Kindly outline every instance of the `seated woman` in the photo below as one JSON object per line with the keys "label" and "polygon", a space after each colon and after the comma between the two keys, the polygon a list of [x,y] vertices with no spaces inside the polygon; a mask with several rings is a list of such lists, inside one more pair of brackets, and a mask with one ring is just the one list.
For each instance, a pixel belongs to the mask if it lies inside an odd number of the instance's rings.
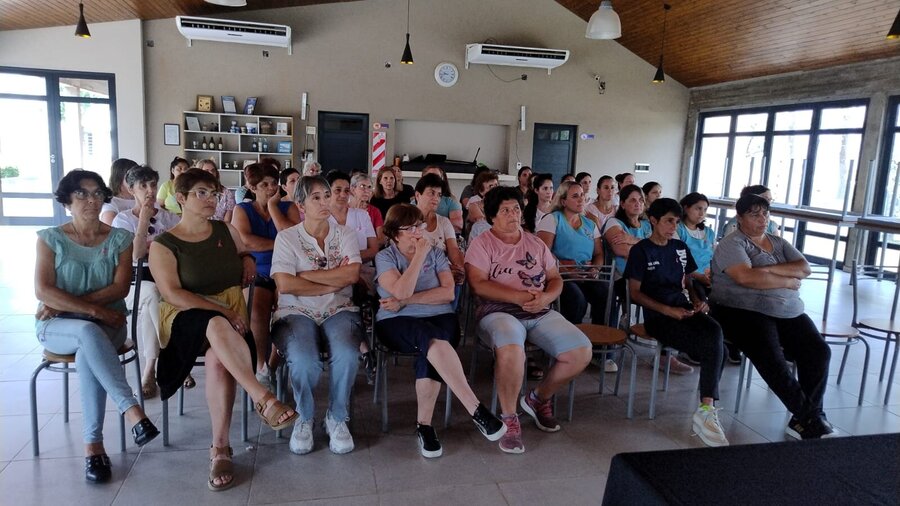
{"label": "seated woman", "polygon": [[469,198],[466,206],[467,212],[467,220],[471,225],[468,236],[469,242],[490,228],[490,224],[486,221],[483,206],[484,195],[499,184],[499,176],[495,173],[491,171],[485,171],[476,178],[475,183],[476,194]]}
{"label": "seated woman", "polygon": [[645,197],[645,209],[649,209],[653,202],[662,196],[662,185],[655,181],[651,181],[642,185],[642,191]]}
{"label": "seated woman", "polygon": [[617,185],[617,191],[613,201],[614,205],[619,206],[621,203],[621,199],[619,193],[622,190],[627,186],[635,184],[635,179],[633,174],[626,172],[625,173],[617,174],[615,178]]}
{"label": "seated woman", "polygon": [[584,370],[592,356],[591,343],[581,331],[557,312],[548,308],[559,296],[563,285],[553,254],[541,240],[521,229],[521,214],[522,202],[515,188],[497,187],[486,194],[484,209],[492,228],[471,242],[465,256],[467,279],[478,300],[476,312],[478,330],[495,354],[494,372],[503,420],[508,429],[499,444],[501,450],[508,453],[523,453],[524,447],[517,412],[517,403],[525,366],[525,339],[542,349],[555,360],[542,381],[522,398],[518,404],[535,421],[538,428],[546,432],[557,432],[561,427],[553,416],[552,397],[556,392]]}
{"label": "seated woman", "polygon": [[700,405],[692,418],[693,432],[708,446],[725,446],[729,444],[718,418],[714,403],[718,396],[718,386],[723,364],[723,341],[722,330],[718,323],[707,315],[709,308],[705,300],[695,292],[688,278],[697,267],[690,250],[685,243],[676,238],[676,230],[683,212],[679,204],[674,199],[658,198],[647,211],[652,228],[651,236],[642,240],[631,248],[624,275],[632,301],[644,308],[646,330],[662,344],[685,352],[700,362]]}
{"label": "seated woman", "polygon": [[92,482],[107,482],[111,477],[111,464],[103,445],[103,429],[107,394],[113,399],[117,409],[131,426],[135,444],[142,447],[160,433],[145,415],[126,380],[117,351],[126,341],[126,306],[123,300],[129,289],[131,276],[132,236],[129,232],[106,225],[99,220],[101,206],[111,198],[112,193],[97,173],[75,169],[62,178],[55,192],[56,200],[72,214],[72,221],[61,226],[40,230],[38,234],[35,274],[35,295],[39,302],[35,325],[37,338],[45,349],[56,354],[74,354],[83,412],[83,436],[85,444],[85,479]]}
{"label": "seated woman", "polygon": [[181,215],[181,209],[177,202],[176,193],[174,189],[176,180],[180,174],[187,170],[190,166],[189,162],[185,159],[180,157],[175,157],[170,164],[170,180],[160,185],[157,195],[157,202],[160,207],[176,215]]}
{"label": "seated woman", "polygon": [[[797,439],[812,439],[832,436],[834,432],[823,411],[823,399],[826,387],[831,351],[813,322],[804,312],[804,305],[799,296],[800,281],[810,275],[810,267],[803,255],[784,239],[767,232],[769,200],[749,193],[736,202],[738,229],[719,242],[711,262],[712,279],[714,288],[711,294],[712,316],[721,324],[725,337],[745,353],[768,385],[792,414],[785,433]],[[795,363],[799,380],[795,379],[786,356]]]}
{"label": "seated woman", "polygon": [[304,163],[303,167],[302,176],[318,176],[322,173],[322,168],[321,164],[313,160],[309,160]]}
{"label": "seated woman", "polygon": [[241,236],[241,240],[251,252],[256,261],[256,276],[254,280],[255,289],[253,302],[251,327],[253,336],[256,343],[257,378],[267,386],[271,386],[271,371],[267,361],[269,357],[269,329],[275,293],[275,283],[270,274],[274,244],[277,233],[300,222],[299,210],[289,202],[281,201],[278,191],[278,171],[273,165],[259,163],[248,166],[246,172],[250,187],[256,196],[256,201],[239,203],[233,213],[232,224]]}
{"label": "seated woman", "polygon": [[110,169],[109,186],[112,190],[114,194],[109,202],[102,205],[100,216],[100,220],[107,225],[111,225],[114,218],[119,212],[128,210],[134,206],[134,197],[129,191],[125,181],[125,176],[128,170],[138,164],[132,160],[124,158],[120,158],[113,162]]}
{"label": "seated woman", "polygon": [[446,174],[442,168],[435,166],[429,166],[422,170],[422,176],[429,174],[436,174],[441,178],[442,184],[441,190],[442,194],[436,213],[439,215],[449,219],[454,229],[454,233],[461,233],[464,223],[461,203],[452,194]]}
{"label": "seated woman", "polygon": [[404,201],[403,196],[397,188],[397,179],[394,171],[389,168],[385,168],[378,172],[374,189],[374,195],[369,202],[378,209],[383,217],[385,216],[390,207],[398,203],[409,203],[408,198]]}
{"label": "seated woman", "polygon": [[382,230],[383,224],[383,217],[379,209],[374,206],[370,203],[373,193],[373,186],[370,177],[366,174],[359,173],[351,176],[351,191],[350,206],[364,210],[369,216],[376,234],[376,238],[379,245],[384,244],[384,239]]}
{"label": "seated woman", "polygon": [[[749,195],[755,195],[765,199],[771,204],[774,200],[771,190],[767,187],[763,185],[750,185],[744,187],[740,193],[740,198]],[[722,237],[729,235],[737,229],[738,225],[738,221],[736,215],[726,221],[722,229]],[[766,227],[766,233],[773,235],[780,236],[779,228],[775,221],[770,219]]]}
{"label": "seated woman", "polygon": [[[146,259],[149,251],[150,244],[156,237],[177,225],[181,218],[163,209],[158,209],[155,199],[159,174],[149,166],[135,166],[126,173],[125,182],[130,192],[134,197],[134,207],[118,213],[111,226],[129,231],[134,234],[133,245],[133,259],[135,263],[140,259]],[[156,377],[156,362],[160,352],[158,336],[160,295],[150,273],[149,268],[145,267],[142,276],[138,314],[139,322],[137,327],[138,335],[132,338],[140,340],[140,347],[145,359],[142,381],[142,393],[145,398],[154,398],[157,392]],[[133,300],[133,292],[130,292],[126,301],[130,306]]]}
{"label": "seated woman", "polygon": [[[431,423],[435,404],[443,380],[463,405],[478,429],[489,441],[501,439],[507,427],[492,413],[481,404],[469,385],[455,349],[459,341],[459,320],[451,305],[454,297],[454,283],[447,257],[423,235],[426,223],[420,210],[410,204],[401,204],[390,208],[385,224],[385,233],[391,243],[376,256],[377,285],[381,306],[376,316],[375,328],[380,340],[389,348],[405,353],[416,353],[417,436],[421,453],[426,459],[442,456],[442,447]],[[423,178],[439,183],[437,176],[429,175]]]}
{"label": "seated woman", "polygon": [[486,166],[482,165],[476,168],[472,176],[470,183],[465,186],[462,191],[460,197],[460,204],[463,209],[464,219],[466,219],[468,202],[471,197],[477,193],[475,183],[478,178],[482,173],[491,171],[491,169]]}
{"label": "seated woman", "polygon": [[193,366],[197,356],[205,355],[207,403],[212,424],[208,488],[218,492],[234,485],[233,451],[229,443],[229,432],[235,397],[235,382],[241,385],[255,403],[255,408],[264,422],[275,430],[289,426],[298,417],[294,410],[277,400],[272,393],[255,378],[253,370],[255,350],[249,330],[246,307],[241,288],[252,282],[256,270],[252,256],[243,244],[237,231],[226,223],[209,219],[215,211],[217,200],[222,197],[216,190],[218,184],[213,175],[198,169],[190,169],[179,176],[175,189],[178,202],[183,210],[182,218],[177,226],[156,238],[150,245],[150,269],[162,297],[160,305],[160,353],[156,376],[164,400],[175,393]]}
{"label": "seated woman", "polygon": [[590,195],[592,180],[590,173],[586,172],[579,172],[575,177],[575,182],[579,184],[582,187],[584,199],[585,204],[591,202]]}
{"label": "seated woman", "polygon": [[[614,217],[607,220],[603,230],[603,236],[615,256],[614,262],[617,274],[621,275],[624,271],[628,256],[632,247],[643,239],[649,237],[652,231],[649,221],[641,218],[645,209],[644,198],[641,188],[635,185],[628,185],[620,191],[621,202]],[[675,374],[683,375],[693,373],[692,367],[678,360],[672,354],[669,358],[670,371]],[[619,278],[616,282],[615,292],[620,299],[624,297],[625,284],[624,279]]]}
{"label": "seated woman", "polygon": [[526,208],[529,202],[528,197],[532,190],[531,181],[533,172],[531,167],[522,165],[517,172],[517,184],[516,188],[525,203]]}
{"label": "seated woman", "polygon": [[359,309],[352,302],[352,287],[359,280],[360,260],[356,231],[331,221],[331,189],[325,178],[305,176],[296,184],[296,205],[302,208],[306,220],[277,234],[272,262],[272,271],[279,293],[272,331],[273,341],[284,356],[289,368],[294,395],[300,418],[294,426],[289,447],[294,454],[307,454],[313,449],[313,430],[315,407],[313,394],[324,366],[319,356],[324,346],[329,350],[330,404],[324,418],[325,429],[330,438],[329,449],[337,455],[353,451],[354,443],[348,427],[350,394],[358,368],[359,348],[364,338]]}
{"label": "seated woman", "polygon": [[524,229],[530,233],[535,233],[536,225],[540,222],[542,218],[553,210],[554,187],[551,174],[537,174],[533,179],[532,184],[532,188],[527,197],[527,203],[524,210],[524,220],[523,225]]}
{"label": "seated woman", "polygon": [[709,204],[708,197],[695,191],[682,198],[679,203],[683,211],[683,216],[677,227],[677,234],[680,240],[688,246],[697,265],[697,269],[691,274],[690,279],[696,292],[701,299],[706,299],[711,289],[711,281],[709,265],[713,254],[716,242],[714,232],[710,228],[705,226],[704,222]]}
{"label": "seated woman", "polygon": [[426,174],[417,182],[415,195],[416,206],[422,214],[425,227],[422,231],[422,237],[426,239],[432,247],[444,253],[448,258],[451,272],[456,285],[460,285],[465,281],[464,264],[464,257],[458,245],[454,229],[449,219],[436,212],[443,198],[442,192],[445,183],[435,174]]}
{"label": "seated woman", "polygon": [[211,159],[205,159],[198,162],[197,167],[215,176],[217,181],[219,181],[219,186],[218,190],[223,196],[217,205],[216,211],[211,219],[230,223],[233,215],[233,210],[236,206],[236,201],[234,192],[222,185],[218,168],[215,161]]}
{"label": "seated woman", "polygon": [[[370,265],[378,251],[378,245],[374,227],[368,213],[361,209],[349,206],[351,193],[349,176],[343,172],[334,170],[325,177],[331,188],[330,210],[332,215],[327,219],[340,225],[348,227],[356,232],[356,237],[362,263]],[[374,287],[374,269],[369,274],[365,280],[370,286]]]}
{"label": "seated woman", "polygon": [[585,212],[588,217],[595,221],[602,231],[607,220],[613,217],[617,211],[617,207],[613,202],[616,192],[616,184],[612,176],[605,175],[599,179],[596,187],[597,193],[597,199],[588,205]]}

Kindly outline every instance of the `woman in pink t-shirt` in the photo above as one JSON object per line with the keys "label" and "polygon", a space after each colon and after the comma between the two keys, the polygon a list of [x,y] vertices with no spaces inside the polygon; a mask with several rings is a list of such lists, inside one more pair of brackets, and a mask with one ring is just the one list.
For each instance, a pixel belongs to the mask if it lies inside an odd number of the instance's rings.
{"label": "woman in pink t-shirt", "polygon": [[495,375],[503,420],[509,429],[500,442],[500,450],[509,453],[523,453],[524,449],[517,413],[518,394],[524,372],[525,358],[524,342],[528,340],[542,349],[556,361],[542,381],[519,401],[520,408],[535,420],[538,428],[546,432],[556,432],[561,428],[553,415],[551,399],[554,393],[583,371],[591,359],[591,343],[583,333],[556,311],[549,309],[550,304],[559,297],[563,284],[554,258],[548,247],[537,237],[522,230],[521,223],[523,202],[515,188],[498,187],[486,193],[484,203],[485,216],[491,228],[471,242],[465,257],[466,274],[472,290],[479,299],[476,314],[479,336],[495,349]]}

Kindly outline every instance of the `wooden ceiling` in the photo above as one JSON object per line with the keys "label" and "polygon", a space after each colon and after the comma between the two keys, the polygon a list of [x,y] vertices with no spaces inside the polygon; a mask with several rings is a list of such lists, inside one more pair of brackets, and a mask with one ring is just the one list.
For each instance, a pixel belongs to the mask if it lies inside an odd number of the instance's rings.
{"label": "wooden ceiling", "polygon": [[[666,37],[665,70],[668,75],[688,87],[692,87],[803,70],[810,70],[900,55],[900,40],[887,40],[885,36],[900,7],[898,0],[667,0],[672,7],[669,12]],[[247,7],[235,9],[208,4],[201,0],[87,0],[85,7],[88,23],[134,19],[162,19],[182,15],[208,16],[230,12],[297,6],[353,0],[249,0]],[[663,0],[611,0],[622,22],[622,37],[616,41],[653,65],[658,63],[662,36]],[[0,31],[76,24],[77,19],[77,0],[0,0]],[[555,0],[586,21],[596,10],[600,0]]]}
{"label": "wooden ceiling", "polygon": [[[796,71],[818,69],[900,55],[900,40],[889,40],[885,38],[900,7],[898,0],[666,0],[671,6],[667,21],[664,70],[666,74],[688,87],[693,87]],[[618,42],[654,66],[659,62],[664,12],[662,0],[612,0],[612,4],[621,19],[622,35]],[[600,0],[556,0],[586,21],[597,9]]]}

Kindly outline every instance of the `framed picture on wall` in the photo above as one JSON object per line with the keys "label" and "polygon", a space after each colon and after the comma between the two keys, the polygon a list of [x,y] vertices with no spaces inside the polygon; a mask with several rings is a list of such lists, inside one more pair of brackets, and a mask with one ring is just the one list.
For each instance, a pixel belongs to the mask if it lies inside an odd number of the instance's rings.
{"label": "framed picture on wall", "polygon": [[244,114],[250,115],[254,114],[254,111],[257,104],[258,98],[256,97],[248,97],[245,103]]}
{"label": "framed picture on wall", "polygon": [[221,96],[223,109],[224,113],[235,114],[236,112],[235,96]]}
{"label": "framed picture on wall", "polygon": [[200,131],[201,129],[199,121],[197,117],[191,116],[186,116],[185,118],[187,125],[187,130],[192,131]]}
{"label": "framed picture on wall", "polygon": [[164,145],[171,145],[175,146],[180,145],[180,133],[178,124],[173,124],[166,123],[164,126]]}

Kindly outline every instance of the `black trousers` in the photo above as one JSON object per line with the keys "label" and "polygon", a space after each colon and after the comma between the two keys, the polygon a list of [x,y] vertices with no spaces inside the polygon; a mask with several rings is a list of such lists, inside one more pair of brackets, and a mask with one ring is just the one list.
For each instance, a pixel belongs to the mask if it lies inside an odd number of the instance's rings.
{"label": "black trousers", "polygon": [[700,362],[700,396],[718,399],[718,386],[724,363],[723,331],[719,324],[706,314],[698,313],[686,319],[678,320],[666,316],[648,312],[645,319],[645,323],[648,333],[664,345],[686,353]]}
{"label": "black trousers", "polygon": [[[712,309],[711,314],[721,325],[725,338],[738,347],[747,356],[771,389],[793,415],[801,420],[822,414],[823,399],[826,388],[831,351],[812,321],[805,313],[793,318],[776,318],[752,311],[716,305]],[[798,380],[792,375],[788,360],[793,360],[797,364]]]}
{"label": "black trousers", "polygon": [[596,281],[578,281],[574,282],[565,282],[560,298],[560,312],[564,318],[574,324],[582,323],[589,304],[591,308],[591,323],[602,325],[607,324],[607,318],[604,314],[607,300],[608,284]]}

